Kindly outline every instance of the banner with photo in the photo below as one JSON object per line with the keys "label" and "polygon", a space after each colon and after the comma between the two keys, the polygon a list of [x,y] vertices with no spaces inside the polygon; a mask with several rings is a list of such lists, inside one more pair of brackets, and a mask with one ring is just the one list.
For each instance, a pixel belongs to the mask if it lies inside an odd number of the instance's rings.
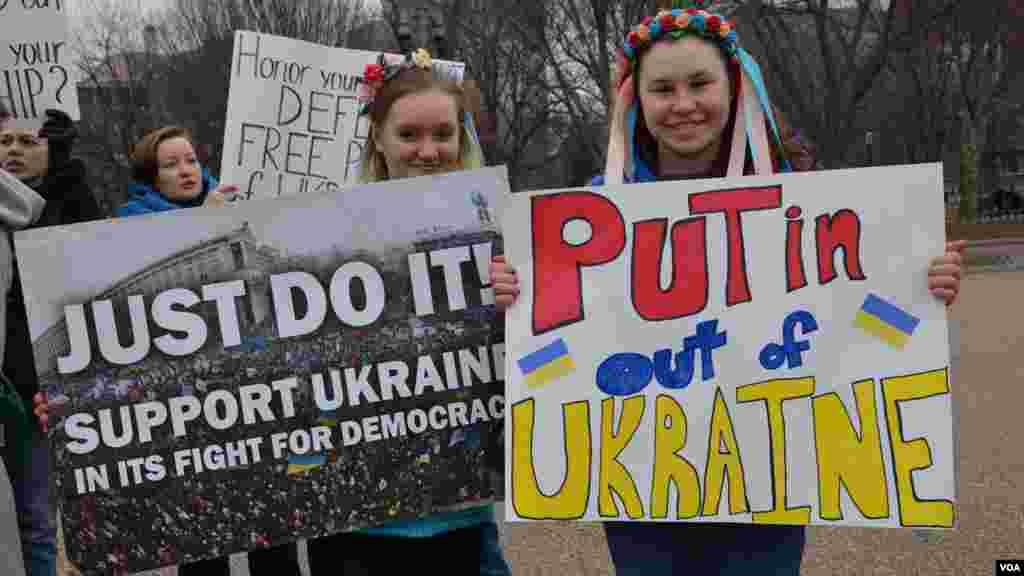
{"label": "banner with photo", "polygon": [[[366,65],[377,62],[382,53],[325,46],[294,39],[248,31],[235,31],[220,178],[222,182],[239,186],[241,199],[287,196],[315,192],[332,191],[355,182],[369,127],[367,116],[360,116],[359,85]],[[465,64],[432,59],[433,69],[453,79],[462,80]],[[402,59],[405,55],[385,54],[389,60]]]}
{"label": "banner with photo", "polygon": [[15,237],[40,385],[50,396],[55,475],[69,559],[87,574],[132,572],[486,504],[501,496],[504,343],[487,271],[492,254],[503,249],[495,208],[509,188],[503,167],[354,187],[341,193],[265,200],[19,232]]}
{"label": "banner with photo", "polygon": [[521,296],[507,317],[506,509],[509,520],[606,520],[950,528],[955,524],[955,435],[948,370],[950,361],[945,305],[928,291],[929,261],[945,252],[941,165],[919,165],[756,177],[653,183],[511,195],[502,207],[507,256],[517,267]]}

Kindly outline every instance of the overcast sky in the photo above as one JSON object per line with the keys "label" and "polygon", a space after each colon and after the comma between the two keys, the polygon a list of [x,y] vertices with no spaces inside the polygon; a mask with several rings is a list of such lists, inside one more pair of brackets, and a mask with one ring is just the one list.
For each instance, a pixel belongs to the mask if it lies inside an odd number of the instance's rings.
{"label": "overcast sky", "polygon": [[[172,4],[173,0],[67,0],[69,8],[69,13],[74,17],[80,14],[86,14],[93,10],[93,5],[98,2],[109,2],[127,5],[147,7],[145,8],[149,10],[160,10]],[[846,2],[853,2],[856,0],[830,0],[829,4],[833,6],[839,6]],[[887,9],[891,0],[880,0],[880,4]],[[368,4],[378,4],[378,0],[369,0]]]}
{"label": "overcast sky", "polygon": [[[173,0],[66,0],[69,13],[73,21],[83,15],[87,15],[95,11],[95,6],[99,5],[103,5],[108,3],[134,7],[151,11],[158,11],[167,8],[173,4]],[[367,0],[367,4],[372,5],[380,4],[378,0]],[[207,0],[210,1],[221,1],[219,0]]]}
{"label": "overcast sky", "polygon": [[154,10],[159,10],[167,7],[171,4],[173,0],[67,0],[68,12],[73,22],[82,16],[87,15],[96,11],[96,6],[108,3],[134,7],[139,9]]}

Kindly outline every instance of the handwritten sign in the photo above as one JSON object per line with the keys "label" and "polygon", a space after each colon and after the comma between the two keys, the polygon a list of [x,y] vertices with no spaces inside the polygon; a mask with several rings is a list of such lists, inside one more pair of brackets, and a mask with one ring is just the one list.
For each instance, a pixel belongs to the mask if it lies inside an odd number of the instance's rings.
{"label": "handwritten sign", "polygon": [[15,237],[40,385],[50,395],[54,473],[70,559],[87,574],[128,573],[343,531],[485,505],[501,495],[490,474],[498,471],[504,401],[504,340],[497,324],[487,265],[502,243],[494,208],[509,189],[504,169],[492,168],[352,187],[345,193],[255,200],[222,209],[206,208],[19,232]]}
{"label": "handwritten sign", "polygon": [[79,117],[79,105],[72,70],[72,56],[68,41],[66,6],[62,0],[0,0],[0,102],[12,116],[14,126],[38,128],[45,119],[45,109],[52,108],[63,110],[76,121]]}
{"label": "handwritten sign", "polygon": [[[355,180],[369,126],[367,117],[359,117],[358,88],[365,66],[378,61],[380,53],[324,46],[282,37],[236,30],[220,180],[238,185],[246,198],[274,197],[335,190]],[[461,79],[464,64],[436,60],[433,64],[455,79]]]}
{"label": "handwritten sign", "polygon": [[925,165],[734,179],[623,185],[601,189],[534,192],[508,196],[502,211],[507,254],[518,270],[522,293],[507,318],[506,488],[509,520],[559,520],[702,521],[761,524],[952,527],[955,521],[954,438],[946,311],[927,289],[928,262],[945,250],[941,166]]}

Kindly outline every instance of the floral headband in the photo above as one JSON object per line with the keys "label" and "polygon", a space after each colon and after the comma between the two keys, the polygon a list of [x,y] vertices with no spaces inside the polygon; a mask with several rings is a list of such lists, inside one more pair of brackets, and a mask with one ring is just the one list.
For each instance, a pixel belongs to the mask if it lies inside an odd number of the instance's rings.
{"label": "floral headband", "polygon": [[395,78],[403,71],[415,68],[431,71],[433,64],[432,57],[427,50],[420,48],[414,52],[406,55],[404,59],[398,62],[387,63],[387,59],[384,53],[379,56],[378,63],[371,63],[365,67],[363,76],[360,80],[358,99],[363,105],[358,114],[363,115],[368,113],[371,105],[385,83]]}
{"label": "floral headband", "polygon": [[689,0],[690,8],[676,8],[659,12],[655,17],[648,16],[628,33],[619,56],[618,69],[618,78],[623,79],[631,73],[641,52],[662,38],[668,37],[677,40],[688,34],[694,34],[717,43],[730,58],[738,60],[737,52],[738,46],[734,23],[721,16],[707,11],[711,0]]}

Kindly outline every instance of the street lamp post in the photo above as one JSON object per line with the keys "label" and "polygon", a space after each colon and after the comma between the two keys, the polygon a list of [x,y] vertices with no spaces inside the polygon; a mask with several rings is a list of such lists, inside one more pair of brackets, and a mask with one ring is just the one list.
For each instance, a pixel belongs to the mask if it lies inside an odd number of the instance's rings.
{"label": "street lamp post", "polygon": [[442,59],[449,59],[449,54],[447,38],[442,15],[438,12],[432,13],[432,31],[433,41],[437,52],[437,56]]}
{"label": "street lamp post", "polygon": [[412,50],[413,37],[411,27],[403,12],[400,18],[396,34],[397,39],[401,53],[405,54],[411,52]]}

